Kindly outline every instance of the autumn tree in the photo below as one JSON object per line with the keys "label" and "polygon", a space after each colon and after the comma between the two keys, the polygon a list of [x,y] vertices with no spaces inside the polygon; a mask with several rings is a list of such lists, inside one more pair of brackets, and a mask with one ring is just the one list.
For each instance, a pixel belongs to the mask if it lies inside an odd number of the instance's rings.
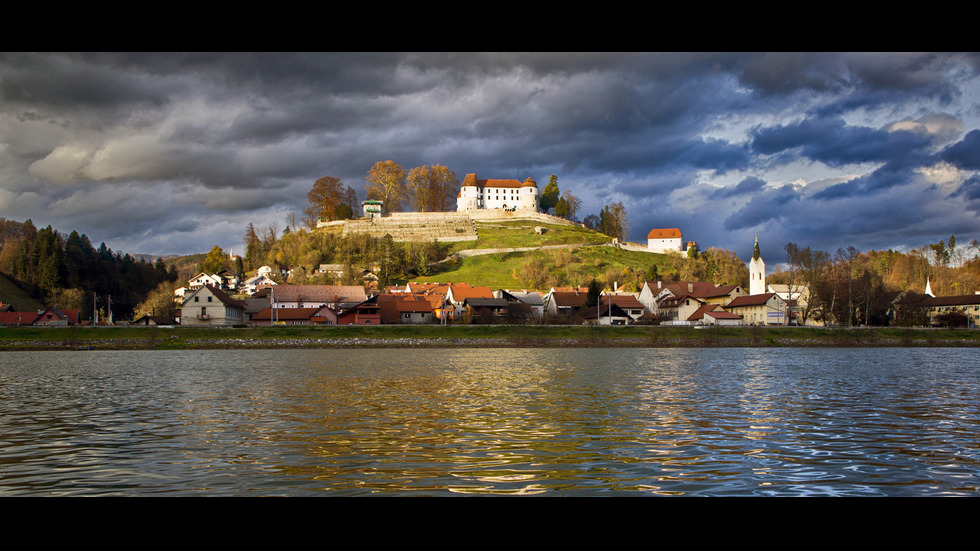
{"label": "autumn tree", "polygon": [[406,198],[406,170],[392,160],[378,161],[368,172],[366,188],[368,199],[380,200],[383,204],[383,212],[388,213],[401,210],[403,204]]}
{"label": "autumn tree", "polygon": [[406,180],[406,188],[411,208],[419,212],[444,212],[451,209],[453,200],[458,190],[459,184],[456,174],[447,167],[437,164],[432,166],[425,165],[411,169],[408,173]]}
{"label": "autumn tree", "polygon": [[[574,196],[571,191],[566,189],[562,193],[559,202],[564,201],[567,213],[564,217],[572,221],[577,221],[577,215],[581,207],[581,200]],[[556,215],[557,213],[557,206],[556,208]]]}
{"label": "autumn tree", "polygon": [[620,202],[605,206],[599,215],[599,226],[597,230],[606,235],[623,241],[627,238],[629,231],[629,226],[625,206]]}
{"label": "autumn tree", "polygon": [[209,252],[201,262],[198,267],[199,271],[211,274],[219,272],[226,267],[226,256],[223,250],[219,246],[215,245]]}
{"label": "autumn tree", "polygon": [[174,281],[163,281],[154,289],[148,294],[145,300],[136,305],[133,312],[133,318],[135,319],[145,315],[166,317],[171,318],[175,317],[177,306],[174,300],[174,296],[175,290],[178,286]]}
{"label": "autumn tree", "polygon": [[803,300],[798,300],[798,314],[801,324],[806,325],[807,321],[817,313],[823,306],[826,296],[821,292],[827,289],[825,282],[831,262],[830,256],[826,251],[812,250],[808,247],[801,248],[795,243],[789,242],[785,247],[788,269],[787,284],[791,293],[799,297],[804,289],[808,289],[808,296]]}
{"label": "autumn tree", "polygon": [[412,168],[408,173],[406,180],[406,187],[409,197],[411,208],[418,212],[424,212],[430,210],[431,204],[430,185],[429,185],[431,169],[428,165]]}
{"label": "autumn tree", "polygon": [[432,168],[430,179],[430,191],[432,198],[432,210],[442,212],[454,210],[454,201],[459,189],[459,181],[455,172],[444,166],[436,164]]}
{"label": "autumn tree", "polygon": [[306,215],[306,222],[309,227],[314,228],[318,220],[332,220],[336,218],[337,210],[340,205],[344,203],[344,196],[345,190],[341,179],[330,176],[325,176],[316,180],[311,190],[307,195],[310,205],[305,211]]}

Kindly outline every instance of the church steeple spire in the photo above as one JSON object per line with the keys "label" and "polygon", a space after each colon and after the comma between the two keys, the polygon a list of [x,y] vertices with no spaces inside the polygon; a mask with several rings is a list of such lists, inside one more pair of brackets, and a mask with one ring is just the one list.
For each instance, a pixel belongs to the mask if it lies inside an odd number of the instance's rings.
{"label": "church steeple spire", "polygon": [[765,265],[762,259],[758,241],[758,235],[756,234],[755,243],[752,258],[749,264],[750,280],[749,294],[753,295],[762,294],[766,292],[765,279]]}

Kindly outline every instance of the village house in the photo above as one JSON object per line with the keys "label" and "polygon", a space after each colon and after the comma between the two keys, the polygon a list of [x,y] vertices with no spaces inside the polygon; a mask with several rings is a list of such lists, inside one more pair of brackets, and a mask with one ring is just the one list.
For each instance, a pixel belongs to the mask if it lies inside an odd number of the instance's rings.
{"label": "village house", "polygon": [[[802,324],[804,320],[800,315],[800,310],[808,307],[811,297],[808,283],[796,283],[794,284],[767,284],[767,292],[771,292],[775,293],[789,305],[790,315],[789,324]],[[821,326],[824,322],[817,322],[811,314],[805,321],[807,326]]]}
{"label": "village house", "polygon": [[579,311],[577,316],[584,324],[613,326],[618,325],[629,325],[635,320],[623,309],[614,303],[610,305],[607,300],[603,305],[598,306],[594,308],[586,308]]}
{"label": "village house", "polygon": [[340,325],[381,325],[381,309],[376,300],[372,299],[368,299],[361,303],[350,307],[346,309],[337,316],[337,324]]}
{"label": "village house", "polygon": [[270,307],[281,308],[310,308],[327,306],[338,312],[351,308],[367,300],[367,296],[362,286],[327,285],[276,285],[262,288],[253,294],[251,298],[267,298],[270,302]]}
{"label": "village house", "polygon": [[205,272],[201,272],[188,280],[188,288],[191,290],[196,290],[203,286],[208,285],[217,288],[221,288],[222,284],[221,278],[215,274],[209,274]]}
{"label": "village house", "polygon": [[246,295],[252,295],[257,292],[261,288],[278,284],[265,274],[254,276],[244,281],[242,285],[242,289]]}
{"label": "village house", "polygon": [[245,323],[245,311],[244,302],[232,299],[224,291],[210,285],[205,285],[187,294],[181,306],[181,325],[189,326],[212,325],[239,325]]}
{"label": "village house", "polygon": [[[188,280],[188,289],[195,290],[203,286],[208,285],[218,288],[227,293],[237,291],[240,285],[241,277],[236,273],[225,268],[217,273],[211,274],[203,272],[199,273]],[[186,292],[185,292],[178,296],[183,296]]]}
{"label": "village house", "polygon": [[477,298],[492,299],[493,295],[492,290],[488,287],[473,287],[466,283],[449,284],[445,295],[446,307],[446,312],[449,316],[449,319],[461,319],[466,310],[465,301],[471,298]]}
{"label": "village house", "polygon": [[719,325],[730,326],[742,324],[742,316],[725,310],[717,304],[709,303],[705,303],[693,314],[688,317],[688,321],[698,324],[705,325]]}
{"label": "village house", "polygon": [[0,326],[15,326],[32,325],[38,316],[37,312],[8,310],[0,311]]}
{"label": "village house", "polygon": [[338,318],[337,313],[328,307],[308,308],[290,308],[274,309],[267,307],[250,317],[250,324],[259,325],[335,325]]}
{"label": "village house", "polygon": [[965,315],[969,327],[977,327],[980,322],[980,292],[971,295],[933,296],[926,294],[907,292],[895,301],[894,312],[895,322],[905,322],[910,319],[921,322],[926,325],[936,325],[938,316],[946,313],[957,312]]}
{"label": "village house", "polygon": [[647,311],[644,305],[631,293],[608,293],[604,291],[601,295],[600,300],[601,304],[608,306],[610,299],[614,306],[618,307],[629,316],[631,323],[640,319]]}
{"label": "village house", "polygon": [[373,297],[380,309],[381,324],[424,324],[433,323],[437,320],[433,303],[441,301],[440,297],[427,297],[423,295],[404,292],[382,293]]}
{"label": "village house", "polygon": [[224,269],[215,274],[220,280],[221,289],[227,292],[237,292],[242,281],[241,275],[229,269]]}
{"label": "village house", "polygon": [[400,323],[409,324],[430,324],[436,321],[434,310],[431,304],[426,300],[401,300],[399,301],[394,301],[393,304],[398,314]]}
{"label": "village house", "polygon": [[49,308],[39,312],[32,324],[36,326],[63,326],[78,325],[79,310],[61,310],[57,308]]}
{"label": "village house", "polygon": [[690,318],[707,302],[701,299],[697,298],[685,293],[678,296],[671,294],[667,294],[662,297],[658,303],[658,309],[656,313],[662,320],[662,324],[667,325],[696,325],[697,321]]}
{"label": "village house", "polygon": [[469,316],[473,323],[508,323],[508,310],[511,303],[502,298],[491,298],[477,297],[469,297],[464,300],[463,304],[466,310],[466,314]]}
{"label": "village house", "polygon": [[775,293],[764,293],[760,294],[737,297],[724,307],[728,311],[741,316],[744,324],[753,325],[785,325],[789,324],[788,309],[788,304]]}
{"label": "village house", "polygon": [[132,322],[131,325],[142,326],[169,326],[176,325],[177,321],[174,317],[162,316],[143,315]]}
{"label": "village house", "polygon": [[584,306],[587,299],[588,292],[588,288],[553,288],[543,298],[544,306],[544,310],[547,315],[553,317],[573,317]]}
{"label": "village house", "polygon": [[534,320],[539,321],[543,318],[544,312],[544,301],[539,291],[512,291],[503,289],[492,292],[495,298],[502,298],[512,302],[521,302],[529,307]]}
{"label": "village house", "polygon": [[[677,301],[663,302],[669,299],[676,299],[682,297],[693,299],[700,303],[726,305],[738,296],[745,296],[749,294],[739,285],[718,285],[711,282],[703,282],[681,281],[670,283],[659,281],[646,281],[643,285],[637,299],[648,311],[666,319],[678,320],[675,316],[681,316],[681,311],[671,312],[661,315],[660,310],[664,308],[675,309],[682,305]],[[694,311],[687,312],[683,309],[688,314],[678,319],[686,320]],[[682,306],[691,306],[689,302]]]}

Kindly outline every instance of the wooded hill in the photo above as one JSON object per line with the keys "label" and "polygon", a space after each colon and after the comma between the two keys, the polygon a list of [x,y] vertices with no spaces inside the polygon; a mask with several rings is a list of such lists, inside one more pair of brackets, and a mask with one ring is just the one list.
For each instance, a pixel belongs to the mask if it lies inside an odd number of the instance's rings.
{"label": "wooded hill", "polygon": [[[340,229],[327,227],[311,231],[303,228],[277,235],[274,228],[259,230],[250,225],[242,241],[249,252],[243,262],[244,271],[249,275],[260,266],[267,265],[294,269],[288,283],[303,284],[356,284],[361,271],[369,270],[378,276],[380,287],[412,281],[461,282],[497,288],[548,290],[552,287],[567,286],[585,287],[594,278],[607,287],[638,291],[644,281],[659,278],[682,278],[710,280],[725,283],[748,284],[748,269],[733,252],[715,249],[700,252],[690,259],[677,255],[655,254],[607,246],[612,240],[608,235],[580,226],[515,220],[510,221],[476,222],[478,239],[451,243],[425,242],[401,242],[359,234],[344,235]],[[220,249],[216,246],[209,255],[217,263],[205,265],[207,271],[234,268]],[[345,266],[343,277],[338,278],[314,272],[321,263]],[[508,249],[535,249],[513,252]]]}
{"label": "wooded hill", "polygon": [[[86,236],[73,231],[66,236],[50,227],[37,229],[31,221],[19,222],[0,218],[0,272],[7,276],[0,300],[9,301],[21,310],[36,309],[39,302],[44,307],[80,310],[80,319],[91,319],[94,307],[98,307],[103,318],[107,317],[110,308],[115,319],[126,319],[130,317],[136,305],[146,298],[147,294],[162,282],[177,280],[177,273],[160,259],[153,263],[138,259],[128,254],[115,253],[103,243],[96,249]],[[23,295],[35,300],[33,308],[24,303]]]}

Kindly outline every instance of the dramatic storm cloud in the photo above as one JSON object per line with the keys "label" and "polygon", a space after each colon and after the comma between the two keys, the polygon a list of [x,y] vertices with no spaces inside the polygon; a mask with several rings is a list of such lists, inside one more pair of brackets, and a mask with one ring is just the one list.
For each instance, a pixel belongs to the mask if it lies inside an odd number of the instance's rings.
{"label": "dramatic storm cloud", "polygon": [[364,177],[374,162],[391,159],[407,168],[436,163],[484,178],[533,178],[542,189],[551,174],[583,201],[581,217],[619,200],[627,207],[632,240],[642,242],[651,228],[676,227],[703,247],[718,246],[748,258],[756,233],[767,258],[780,262],[786,242],[832,251],[840,247],[909,249],[956,235],[959,243],[980,237],[980,130],[978,56],[970,54],[764,54],[411,54],[407,53],[191,54],[18,54],[0,54],[0,216],[66,231],[76,230],[119,251],[165,255],[205,252],[214,245],[239,250],[246,225],[284,227],[290,213],[301,219],[313,181],[324,175],[340,177],[364,198]]}

